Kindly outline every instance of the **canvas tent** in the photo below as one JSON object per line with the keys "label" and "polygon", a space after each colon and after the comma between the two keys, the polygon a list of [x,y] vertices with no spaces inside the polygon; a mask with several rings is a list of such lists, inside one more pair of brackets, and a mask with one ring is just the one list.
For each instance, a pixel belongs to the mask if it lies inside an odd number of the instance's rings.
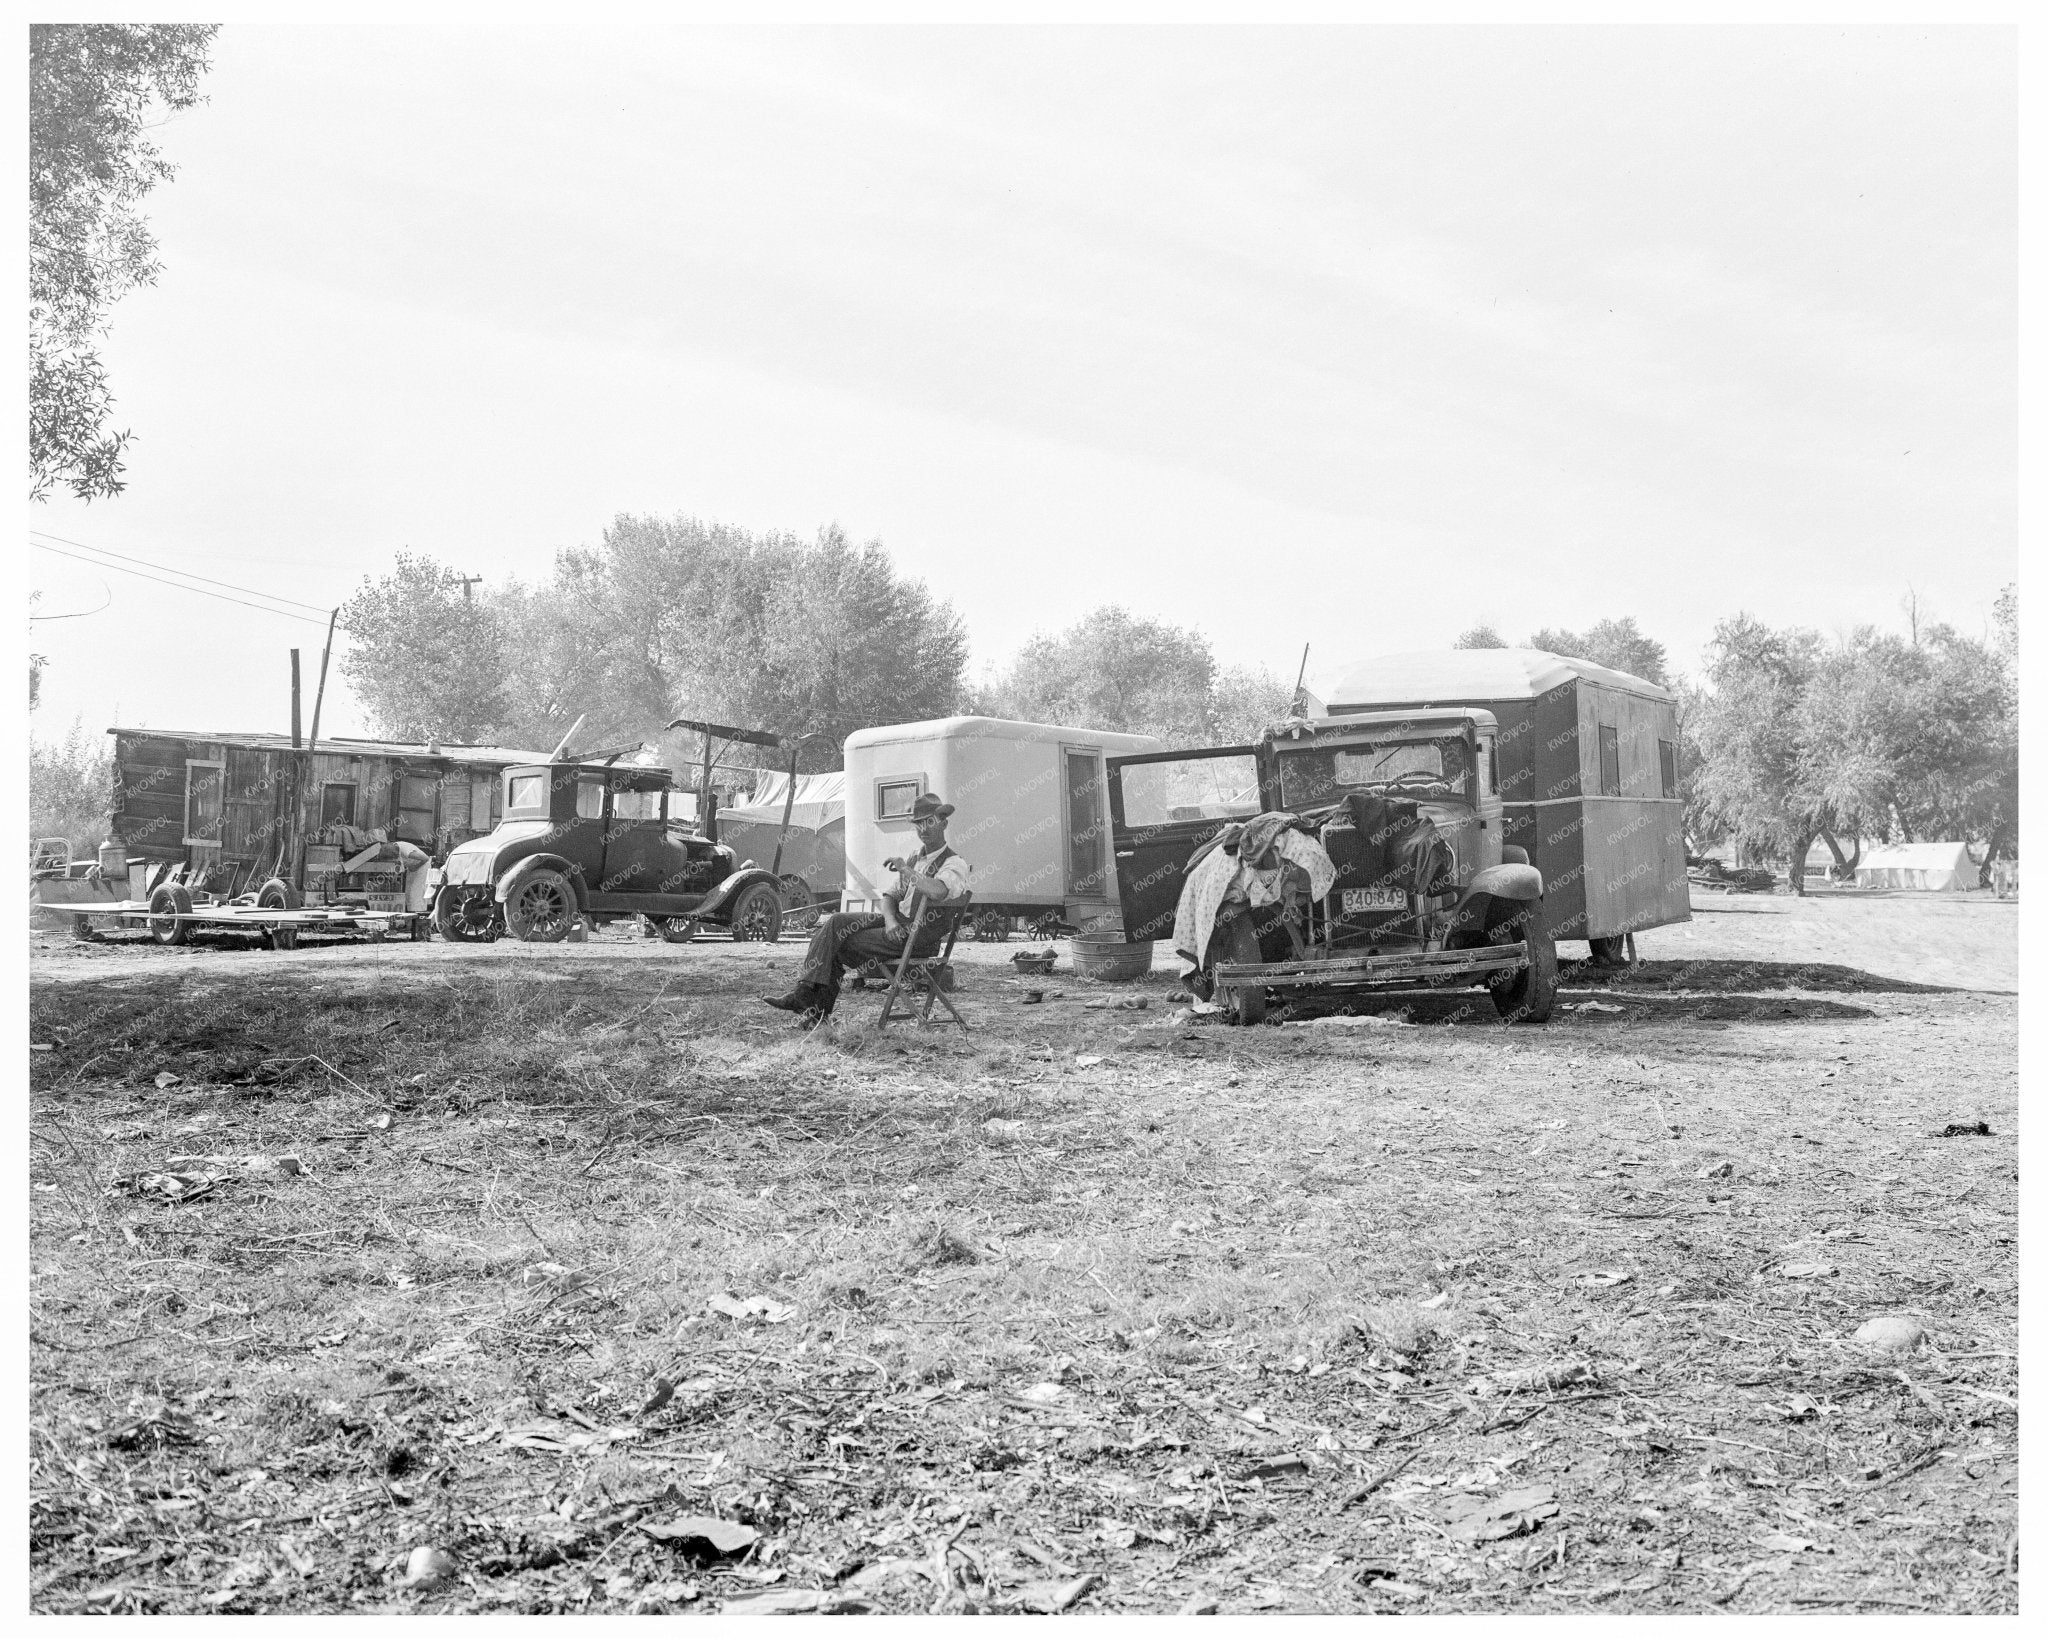
{"label": "canvas tent", "polygon": [[[783,839],[780,870],[784,879],[801,879],[805,898],[836,898],[843,888],[845,873],[845,773],[798,775],[787,836]],[[784,770],[759,772],[751,801],[719,810],[720,840],[734,849],[738,858],[750,858],[763,867],[771,865],[780,835],[790,776]]]}
{"label": "canvas tent", "polygon": [[1978,882],[1978,868],[1963,842],[1931,842],[1876,847],[1866,851],[1857,865],[1856,878],[1857,886],[1935,891],[1972,889]]}

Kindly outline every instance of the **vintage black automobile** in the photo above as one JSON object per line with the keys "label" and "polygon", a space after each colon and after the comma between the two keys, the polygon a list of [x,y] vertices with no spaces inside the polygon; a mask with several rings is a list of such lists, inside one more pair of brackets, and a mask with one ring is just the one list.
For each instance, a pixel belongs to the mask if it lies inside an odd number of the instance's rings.
{"label": "vintage black automobile", "polygon": [[604,761],[562,761],[509,767],[503,772],[502,817],[494,831],[456,846],[446,859],[434,905],[435,928],[452,941],[486,941],[508,932],[520,940],[550,942],[566,937],[579,915],[594,924],[621,917],[645,917],[671,941],[687,941],[703,923],[728,928],[734,940],[776,940],[784,906],[772,871],[735,860],[734,851],[716,841],[714,809],[705,809],[711,835],[671,811],[679,792],[669,769]]}
{"label": "vintage black automobile", "polygon": [[1231,823],[1277,814],[1321,841],[1336,879],[1324,899],[1225,912],[1187,980],[1196,995],[1221,1002],[1231,1023],[1258,1023],[1271,995],[1485,984],[1501,1017],[1541,1024],[1551,1016],[1556,987],[1556,949],[1544,915],[1544,880],[1521,847],[1504,843],[1497,721],[1489,711],[1467,708],[1425,709],[1289,721],[1248,746],[1171,751],[1107,759],[1111,814],[1125,938],[1132,941],[1170,937],[1186,872],[1202,847]]}

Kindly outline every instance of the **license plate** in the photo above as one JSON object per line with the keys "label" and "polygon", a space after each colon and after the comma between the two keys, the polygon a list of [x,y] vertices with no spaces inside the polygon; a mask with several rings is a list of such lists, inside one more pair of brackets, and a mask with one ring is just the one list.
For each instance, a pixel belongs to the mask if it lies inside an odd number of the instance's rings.
{"label": "license plate", "polygon": [[1378,911],[1403,910],[1407,909],[1407,895],[1399,890],[1385,887],[1344,890],[1342,896],[1342,911],[1347,914]]}

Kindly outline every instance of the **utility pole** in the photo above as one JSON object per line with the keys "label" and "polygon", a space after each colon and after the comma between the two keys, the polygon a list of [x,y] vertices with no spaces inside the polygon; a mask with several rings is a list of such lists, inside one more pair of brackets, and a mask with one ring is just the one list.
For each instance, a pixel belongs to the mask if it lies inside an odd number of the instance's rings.
{"label": "utility pole", "polygon": [[293,749],[297,750],[302,746],[301,723],[301,689],[300,650],[295,647],[290,650],[291,702],[290,723]]}
{"label": "utility pole", "polygon": [[449,584],[458,584],[462,586],[466,603],[472,601],[471,586],[481,583],[483,576],[453,576]]}

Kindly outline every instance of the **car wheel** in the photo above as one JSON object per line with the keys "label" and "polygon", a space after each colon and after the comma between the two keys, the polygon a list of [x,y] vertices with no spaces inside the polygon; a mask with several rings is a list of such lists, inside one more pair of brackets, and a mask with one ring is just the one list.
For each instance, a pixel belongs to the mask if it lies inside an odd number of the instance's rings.
{"label": "car wheel", "polygon": [[[1237,964],[1255,964],[1261,960],[1257,931],[1249,912],[1234,915],[1212,935],[1210,950],[1212,964],[1219,960]],[[1204,975],[1228,1023],[1235,1025],[1255,1025],[1262,1022],[1266,1014],[1266,991],[1263,985],[1216,985],[1213,972]]]}
{"label": "car wheel", "polygon": [[1059,938],[1061,921],[1057,913],[1046,913],[1033,920],[1029,926],[1030,937],[1035,941],[1049,942]]}
{"label": "car wheel", "polygon": [[1009,918],[1001,912],[991,909],[976,913],[973,925],[976,941],[998,943],[1006,942],[1009,934]]}
{"label": "car wheel", "polygon": [[[1505,1021],[1538,1024],[1547,1022],[1555,1005],[1557,985],[1557,964],[1555,944],[1546,924],[1541,901],[1531,903],[1520,919],[1521,937],[1527,959],[1523,966],[1488,981],[1497,1012]],[[1497,930],[1493,942],[1501,942],[1500,935],[1509,929]]]}
{"label": "car wheel", "polygon": [[780,895],[776,887],[767,882],[757,881],[742,889],[733,902],[729,918],[731,937],[735,942],[748,941],[773,942],[779,939],[782,907]]}
{"label": "car wheel", "polygon": [[[301,898],[297,890],[281,878],[271,878],[258,891],[257,902],[259,909],[274,910],[295,910],[301,907]],[[297,947],[298,929],[292,925],[267,927],[263,930],[265,945],[272,950],[289,951]]]}
{"label": "car wheel", "polygon": [[179,884],[166,884],[156,889],[150,900],[149,931],[157,943],[165,945],[183,945],[190,941],[193,924],[180,918],[191,915],[192,903],[188,890]]}
{"label": "car wheel", "polygon": [[487,914],[481,926],[473,919],[469,908],[472,897],[455,884],[442,886],[435,898],[432,917],[434,927],[450,942],[484,942],[491,937],[489,925],[492,918]]}
{"label": "car wheel", "polygon": [[506,927],[518,938],[527,942],[559,942],[567,936],[578,914],[574,889],[567,876],[555,870],[539,870],[520,882],[504,902]]}
{"label": "car wheel", "polygon": [[682,944],[693,942],[698,934],[698,923],[696,918],[674,916],[655,920],[655,928],[663,942]]}
{"label": "car wheel", "polygon": [[807,931],[814,929],[819,919],[819,912],[813,902],[815,897],[808,883],[799,875],[787,874],[779,878],[783,905],[786,910],[799,913],[785,918],[782,925],[790,929]]}
{"label": "car wheel", "polygon": [[1588,942],[1592,963],[1604,967],[1620,967],[1626,965],[1627,958],[1625,936],[1589,938]]}

